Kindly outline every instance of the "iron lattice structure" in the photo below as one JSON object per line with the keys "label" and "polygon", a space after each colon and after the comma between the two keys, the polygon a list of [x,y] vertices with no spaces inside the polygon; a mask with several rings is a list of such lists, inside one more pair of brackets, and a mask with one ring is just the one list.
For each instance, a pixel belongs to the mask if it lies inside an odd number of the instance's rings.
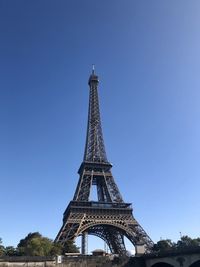
{"label": "iron lattice structure", "polygon": [[[118,254],[125,254],[126,252],[124,241],[125,236],[129,239],[136,248],[139,246],[144,246],[145,251],[149,251],[153,245],[152,241],[140,225],[135,219],[132,214],[132,208],[130,203],[124,203],[121,195],[112,175],[111,171],[112,165],[108,162],[105,149],[101,124],[98,95],[98,77],[93,70],[88,83],[90,88],[89,99],[88,121],[86,143],[85,147],[84,158],[78,172],[80,176],[73,200],[69,204],[64,213],[63,220],[63,224],[55,240],[56,242],[60,242],[63,244],[68,240],[74,240],[81,235],[84,237],[86,233],[97,236],[104,240],[110,248],[111,253]],[[97,190],[97,201],[91,201],[90,197],[93,185],[95,185]],[[83,237],[83,242],[82,253],[85,253],[85,240]]]}

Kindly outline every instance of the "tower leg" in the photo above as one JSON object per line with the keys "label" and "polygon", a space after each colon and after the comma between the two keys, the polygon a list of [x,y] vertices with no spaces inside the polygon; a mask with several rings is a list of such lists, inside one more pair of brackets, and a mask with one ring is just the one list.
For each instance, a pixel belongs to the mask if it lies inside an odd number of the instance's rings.
{"label": "tower leg", "polygon": [[81,251],[82,254],[85,255],[87,254],[87,232],[83,232],[82,235]]}

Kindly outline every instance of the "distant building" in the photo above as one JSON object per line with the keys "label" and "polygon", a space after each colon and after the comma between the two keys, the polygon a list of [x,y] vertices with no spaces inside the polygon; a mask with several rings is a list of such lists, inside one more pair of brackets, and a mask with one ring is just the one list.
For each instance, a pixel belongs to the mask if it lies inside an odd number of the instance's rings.
{"label": "distant building", "polygon": [[106,256],[107,255],[106,251],[105,251],[101,249],[97,249],[93,251],[92,250],[92,255],[95,256]]}

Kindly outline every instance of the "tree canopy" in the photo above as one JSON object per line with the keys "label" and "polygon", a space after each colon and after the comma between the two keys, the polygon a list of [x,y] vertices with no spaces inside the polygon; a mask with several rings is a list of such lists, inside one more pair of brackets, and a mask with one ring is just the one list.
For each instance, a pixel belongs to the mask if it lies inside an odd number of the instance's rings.
{"label": "tree canopy", "polygon": [[17,247],[17,248],[19,255],[32,256],[49,256],[59,254],[61,254],[62,250],[61,246],[59,244],[55,244],[52,240],[46,237],[43,237],[40,233],[36,232],[32,233],[30,233],[23,239],[21,239]]}
{"label": "tree canopy", "polygon": [[29,233],[24,239],[20,240],[19,245],[18,243],[17,249],[19,253],[19,255],[32,256],[50,256],[63,254],[67,252],[79,252],[79,250],[75,244],[74,241],[70,240],[66,242],[64,246],[58,243],[54,243],[50,238],[44,237],[39,233],[37,232],[33,232],[35,233]]}
{"label": "tree canopy", "polygon": [[4,246],[2,244],[2,239],[0,237],[0,256],[3,256],[4,254]]}
{"label": "tree canopy", "polygon": [[197,238],[193,239],[186,235],[187,236],[182,236],[180,240],[178,241],[176,245],[177,245],[178,248],[193,247],[199,247],[200,245],[200,238]]}
{"label": "tree canopy", "polygon": [[154,246],[153,250],[156,251],[165,251],[173,248],[174,246],[175,248],[175,243],[174,243],[169,239],[165,239],[167,240],[161,240],[157,242]]}
{"label": "tree canopy", "polygon": [[43,236],[38,232],[32,232],[34,233],[29,233],[25,238],[21,239],[19,243],[16,248],[12,246],[3,247],[2,243],[2,239],[0,237],[0,257],[3,256],[49,256],[60,255],[69,252],[79,252],[79,248],[75,245],[74,241],[70,240],[63,246],[61,244],[53,242],[53,240]]}
{"label": "tree canopy", "polygon": [[200,247],[200,238],[195,238],[193,239],[186,235],[179,238],[181,239],[176,242],[178,243],[173,242],[169,239],[161,240],[156,243],[153,248],[153,251],[163,252],[164,251],[168,251],[173,249],[174,250],[188,249],[193,248]]}
{"label": "tree canopy", "polygon": [[75,245],[74,241],[70,240],[68,240],[63,247],[63,254],[66,253],[79,253],[79,248]]}

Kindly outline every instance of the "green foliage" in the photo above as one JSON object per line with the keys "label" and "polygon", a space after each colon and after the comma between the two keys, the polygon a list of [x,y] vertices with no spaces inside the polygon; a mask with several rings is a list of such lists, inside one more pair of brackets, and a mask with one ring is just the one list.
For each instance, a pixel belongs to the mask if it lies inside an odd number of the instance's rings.
{"label": "green foliage", "polygon": [[61,244],[57,243],[53,243],[53,246],[51,250],[51,255],[61,255],[63,250],[63,248]]}
{"label": "green foliage", "polygon": [[4,252],[5,249],[3,245],[2,244],[2,239],[0,237],[0,257],[4,255],[5,251]]}
{"label": "green foliage", "polygon": [[175,243],[174,243],[169,239],[165,239],[167,240],[161,240],[157,242],[154,246],[153,250],[156,251],[164,251],[169,250],[175,247]]}
{"label": "green foliage", "polygon": [[33,232],[35,233],[30,233],[23,239],[21,239],[18,245],[19,248],[27,247],[30,240],[34,238],[40,238],[43,236],[38,232]]}
{"label": "green foliage", "polygon": [[52,240],[46,237],[43,237],[40,233],[36,232],[34,233],[29,233],[24,239],[20,240],[19,244],[18,244],[17,248],[19,255],[30,256],[52,256],[57,254],[61,254],[62,249],[60,248],[62,247],[57,244],[54,244]]}
{"label": "green foliage", "polygon": [[8,256],[17,256],[17,251],[15,247],[11,246],[7,246],[6,248],[5,246],[5,255]]}
{"label": "green foliage", "polygon": [[74,241],[73,240],[69,240],[64,244],[63,249],[63,254],[66,253],[78,253],[80,252],[78,247],[76,246]]}
{"label": "green foliage", "polygon": [[183,236],[182,235],[181,240],[178,241],[176,245],[178,249],[179,248],[186,248],[191,247],[191,248],[195,247],[199,247],[200,245],[200,238],[197,238],[193,239],[189,237],[186,235],[187,236]]}
{"label": "green foliage", "polygon": [[21,239],[17,247],[17,248],[10,246],[4,247],[2,244],[2,240],[0,237],[0,257],[3,256],[49,256],[60,255],[68,252],[70,253],[74,252],[75,253],[79,253],[79,249],[72,240],[66,242],[64,246],[63,246],[59,243],[55,243],[50,239],[46,237],[44,237],[38,232],[33,232],[35,233],[30,233],[23,239]]}
{"label": "green foliage", "polygon": [[43,237],[40,233],[36,232],[32,233],[29,233],[24,239],[20,240],[20,241],[17,248],[19,255],[30,256],[49,256],[58,255],[66,253],[70,253],[74,252],[75,253],[79,252],[79,250],[76,246],[74,242],[75,241],[70,240],[66,242],[64,246],[63,246],[59,243],[55,243],[47,237]]}
{"label": "green foliage", "polygon": [[160,252],[172,250],[172,249],[179,250],[183,249],[192,248],[200,247],[200,238],[197,238],[193,239],[189,237],[186,235],[187,236],[182,236],[180,240],[177,241],[177,243],[172,242],[170,239],[162,240],[159,241],[154,245],[153,250],[154,251]]}

